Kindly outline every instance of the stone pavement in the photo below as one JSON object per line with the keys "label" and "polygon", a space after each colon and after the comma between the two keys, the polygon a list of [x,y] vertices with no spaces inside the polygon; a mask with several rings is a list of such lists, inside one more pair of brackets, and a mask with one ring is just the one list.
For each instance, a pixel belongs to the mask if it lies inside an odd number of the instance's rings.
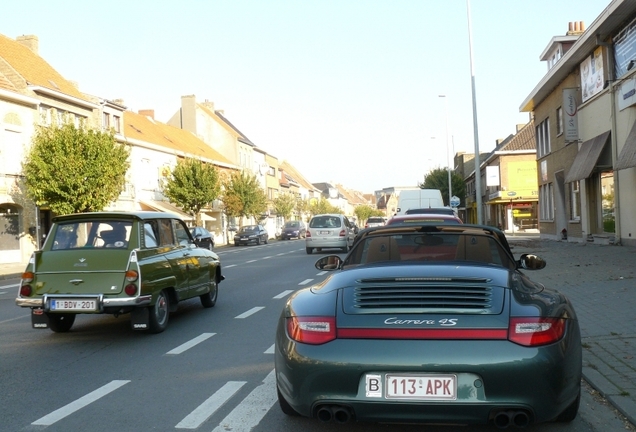
{"label": "stone pavement", "polygon": [[622,413],[632,424],[636,426],[636,248],[632,247],[547,240],[507,236],[517,259],[521,253],[535,253],[547,261],[546,267],[538,271],[525,271],[531,279],[558,290],[567,295],[573,304],[581,326],[583,349],[583,378]]}
{"label": "stone pavement", "polygon": [[[537,234],[526,235],[520,233],[507,236],[517,259],[521,253],[534,253],[547,260],[547,266],[543,270],[526,272],[531,279],[561,291],[570,298],[577,313],[581,327],[583,347],[583,373],[585,380],[620,411],[632,424],[636,425],[636,248],[632,247],[548,240],[540,240]],[[0,263],[0,281],[19,277],[25,266],[21,265]]]}

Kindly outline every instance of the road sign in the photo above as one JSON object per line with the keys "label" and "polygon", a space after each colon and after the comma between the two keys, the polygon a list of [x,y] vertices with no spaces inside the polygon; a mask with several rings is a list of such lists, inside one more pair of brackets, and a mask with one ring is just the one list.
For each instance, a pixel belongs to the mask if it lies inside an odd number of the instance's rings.
{"label": "road sign", "polygon": [[456,196],[452,196],[450,200],[450,206],[453,207],[458,207],[460,204],[460,198]]}

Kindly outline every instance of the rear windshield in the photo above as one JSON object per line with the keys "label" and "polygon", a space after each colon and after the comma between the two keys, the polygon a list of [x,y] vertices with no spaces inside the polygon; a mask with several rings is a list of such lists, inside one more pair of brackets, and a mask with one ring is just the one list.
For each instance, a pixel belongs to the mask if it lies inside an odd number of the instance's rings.
{"label": "rear windshield", "polygon": [[310,222],[310,228],[339,228],[341,225],[341,219],[336,216],[315,216]]}
{"label": "rear windshield", "polygon": [[384,223],[384,219],[377,217],[371,217],[366,221],[369,223]]}
{"label": "rear windshield", "polygon": [[95,220],[87,221],[63,223],[58,223],[54,233],[53,243],[51,247],[52,250],[64,250],[82,248],[127,248],[132,227],[132,221]]}
{"label": "rear windshield", "polygon": [[510,269],[516,268],[515,262],[495,238],[484,234],[466,233],[428,233],[412,232],[414,233],[376,236],[369,236],[355,244],[354,248],[345,260],[344,267],[365,264],[373,262],[408,261],[420,264],[444,261],[472,261],[503,266]]}
{"label": "rear windshield", "polygon": [[296,228],[300,227],[300,223],[297,221],[289,221],[291,222],[286,222],[285,225],[286,228]]}

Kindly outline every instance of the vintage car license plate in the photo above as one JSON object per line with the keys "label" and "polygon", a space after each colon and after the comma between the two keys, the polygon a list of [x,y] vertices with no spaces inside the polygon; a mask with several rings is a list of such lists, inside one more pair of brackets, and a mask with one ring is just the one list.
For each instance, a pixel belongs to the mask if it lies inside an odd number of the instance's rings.
{"label": "vintage car license plate", "polygon": [[78,299],[52,299],[50,303],[50,309],[53,311],[97,311],[97,301],[94,299]]}
{"label": "vintage car license plate", "polygon": [[457,379],[456,375],[415,375],[387,374],[385,380],[385,398],[390,399],[434,400],[455,400],[457,396]]}

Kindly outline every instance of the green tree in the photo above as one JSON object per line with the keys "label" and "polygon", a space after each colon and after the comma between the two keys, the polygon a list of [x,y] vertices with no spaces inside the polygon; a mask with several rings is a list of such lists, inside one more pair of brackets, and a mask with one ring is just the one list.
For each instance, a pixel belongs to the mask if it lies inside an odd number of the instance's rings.
{"label": "green tree", "polygon": [[[448,177],[448,168],[436,168],[429,172],[424,178],[424,182],[419,184],[418,186],[423,189],[440,189],[445,205],[450,206],[449,200]],[[465,184],[464,179],[453,171],[451,171],[451,176],[452,194],[460,199],[460,207],[465,206]]]}
{"label": "green tree", "polygon": [[280,195],[273,200],[273,207],[276,213],[277,214],[282,217],[286,220],[290,219],[293,211],[296,207],[297,203],[297,197],[290,193],[285,193]]}
{"label": "green tree", "polygon": [[185,158],[178,161],[176,166],[164,186],[164,195],[171,201],[196,218],[196,224],[201,226],[201,218],[200,213],[203,208],[210,206],[220,193],[220,182],[219,173],[216,167],[203,161],[190,158]]}
{"label": "green tree", "polygon": [[318,201],[314,202],[309,205],[309,211],[311,215],[324,214],[341,214],[344,212],[340,208],[333,205],[327,200],[322,196]]}
{"label": "green tree", "polygon": [[129,166],[129,148],[117,142],[112,131],[104,132],[82,126],[78,127],[69,122],[58,126],[38,127],[34,136],[31,149],[22,165],[28,196],[39,206],[47,206],[56,214],[66,214],[99,211],[118,198],[125,185],[125,176]]}
{"label": "green tree", "polygon": [[298,199],[297,197],[296,209],[299,214],[301,219],[303,219],[307,213],[309,213],[310,204],[308,199],[303,199],[299,197]]}
{"label": "green tree", "polygon": [[221,198],[225,208],[226,215],[230,217],[253,217],[257,220],[267,209],[267,198],[255,176],[242,171],[240,172],[234,172],[222,183],[224,191]]}
{"label": "green tree", "polygon": [[376,213],[377,209],[372,208],[371,206],[365,205],[358,205],[354,210],[354,212],[358,220],[361,224],[368,219],[368,218]]}

